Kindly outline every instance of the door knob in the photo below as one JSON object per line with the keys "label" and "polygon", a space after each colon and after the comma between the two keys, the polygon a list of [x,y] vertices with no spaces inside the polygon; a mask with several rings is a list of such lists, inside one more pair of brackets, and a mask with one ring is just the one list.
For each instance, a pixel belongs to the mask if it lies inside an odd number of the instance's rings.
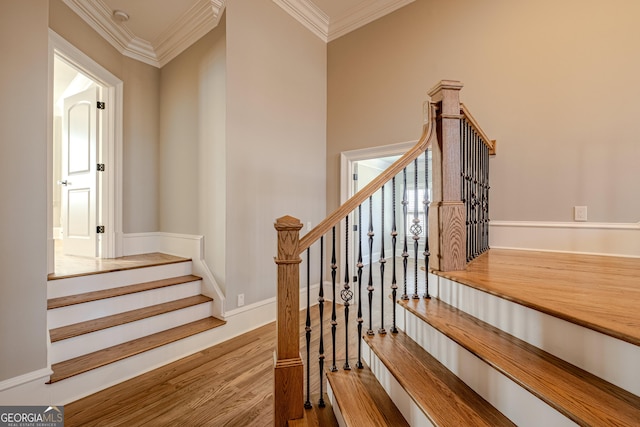
{"label": "door knob", "polygon": [[58,180],[57,183],[58,185],[62,185],[66,186],[70,184],[72,184],[66,180]]}

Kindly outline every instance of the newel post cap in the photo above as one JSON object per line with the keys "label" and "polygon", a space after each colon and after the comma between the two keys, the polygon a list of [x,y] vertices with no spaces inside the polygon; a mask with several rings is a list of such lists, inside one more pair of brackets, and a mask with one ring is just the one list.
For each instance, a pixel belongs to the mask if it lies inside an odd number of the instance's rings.
{"label": "newel post cap", "polygon": [[281,231],[294,230],[298,230],[302,229],[303,225],[300,220],[294,217],[286,215],[277,219],[274,225],[276,230]]}
{"label": "newel post cap", "polygon": [[442,80],[436,84],[430,91],[429,89],[428,95],[431,97],[433,102],[437,102],[441,100],[442,92],[446,90],[451,90],[460,91],[464,85],[462,82],[455,80]]}

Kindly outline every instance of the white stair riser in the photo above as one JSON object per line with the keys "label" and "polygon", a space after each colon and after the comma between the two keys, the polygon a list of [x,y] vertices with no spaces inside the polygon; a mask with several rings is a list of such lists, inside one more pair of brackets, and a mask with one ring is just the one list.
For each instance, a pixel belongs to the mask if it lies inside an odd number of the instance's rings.
{"label": "white stair riser", "polygon": [[637,365],[640,358],[640,347],[598,332],[555,317],[459,283],[430,274],[430,283],[437,284],[439,297],[443,301],[481,320],[539,348],[637,395],[640,395],[640,370]]}
{"label": "white stair riser", "polygon": [[558,427],[569,426],[576,426],[576,424],[559,412],[522,387],[440,332],[404,309],[406,317],[405,322],[407,335],[415,341],[487,401],[520,427],[538,427],[542,425]]}
{"label": "white stair riser", "polygon": [[182,276],[192,274],[192,261],[141,268],[113,272],[106,274],[99,274],[75,277],[48,281],[47,294],[48,299],[113,288],[147,282]]}
{"label": "white stair riser", "polygon": [[81,398],[157,368],[195,353],[226,340],[228,336],[224,328],[216,328],[163,346],[87,372],[46,386],[47,396],[58,405],[64,405]]}
{"label": "white stair riser", "polygon": [[47,311],[48,325],[49,329],[52,329],[94,319],[171,301],[201,294],[201,281],[195,281],[182,284],[176,285],[110,298],[49,310]]}
{"label": "white stair riser", "polygon": [[133,322],[75,337],[52,343],[50,353],[51,363],[56,363],[126,342],[211,316],[212,302],[208,302]]}
{"label": "white stair riser", "polygon": [[386,367],[370,348],[367,344],[363,344],[363,357],[377,379],[403,416],[412,427],[433,427],[434,425]]}
{"label": "white stair riser", "polygon": [[327,392],[328,398],[331,404],[337,423],[339,427],[347,427],[334,394],[329,381],[326,382]]}

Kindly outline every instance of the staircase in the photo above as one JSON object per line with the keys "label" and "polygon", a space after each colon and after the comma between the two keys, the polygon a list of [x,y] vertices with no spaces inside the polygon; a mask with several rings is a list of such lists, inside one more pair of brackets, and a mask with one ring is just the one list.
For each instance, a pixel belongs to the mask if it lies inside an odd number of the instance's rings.
{"label": "staircase", "polygon": [[201,278],[192,274],[192,260],[176,257],[170,261],[149,266],[48,280],[47,318],[51,342],[49,355],[53,373],[47,383],[62,401],[73,400],[182,357],[208,345],[212,331],[226,322],[212,316],[212,299],[202,294]]}
{"label": "staircase", "polygon": [[[636,259],[527,252],[489,250],[489,164],[496,147],[459,99],[462,82],[443,79],[429,92],[423,134],[418,143],[301,238],[302,222],[288,215],[277,219],[275,225],[278,237],[278,344],[274,369],[275,426],[305,417],[303,407],[311,407],[309,386],[304,391],[304,365],[297,342],[290,338],[298,335],[297,310],[300,284],[318,280],[318,326],[311,321],[309,298],[305,326],[306,384],[311,384],[311,355],[317,355],[320,376],[327,375],[327,391],[339,425],[484,426],[510,425],[531,426],[640,426],[640,317],[638,313],[640,261]],[[371,320],[376,311],[384,318],[378,329]],[[319,335],[317,349],[312,349],[312,331]],[[336,327],[343,327],[342,344],[337,339]],[[312,264],[320,272],[312,280]],[[384,316],[391,308],[393,322]],[[323,288],[323,273],[330,277]],[[331,307],[324,302],[330,294]]]}
{"label": "staircase", "polygon": [[[383,417],[397,409],[410,426],[489,426],[506,425],[533,426],[640,426],[640,371],[637,363],[640,358],[640,330],[627,336],[622,325],[609,333],[599,332],[582,324],[579,313],[572,323],[561,315],[554,316],[530,307],[537,305],[536,298],[527,299],[526,277],[506,279],[522,283],[521,297],[493,292],[488,294],[485,284],[467,279],[465,285],[437,272],[429,276],[434,290],[431,299],[411,299],[398,302],[400,331],[396,334],[364,336],[364,361],[376,380],[373,386],[344,386],[344,377],[353,377],[353,371],[340,371],[327,374],[332,404],[341,426],[357,426],[365,405],[353,404],[355,395],[358,402],[381,398],[375,388],[384,388],[383,403],[375,406],[392,405],[393,410],[379,410],[380,415],[367,425],[397,425],[385,422]],[[622,294],[632,298],[640,291],[633,282],[634,267],[623,273],[617,273],[593,275],[603,288],[609,287],[605,281],[614,282]],[[551,267],[550,278],[572,273],[572,268],[554,271]],[[626,318],[624,313],[616,314],[612,309],[611,317]],[[640,261],[635,261],[635,275],[640,271]],[[569,259],[568,254],[555,257]],[[548,287],[563,285],[555,282]],[[535,260],[536,253],[527,256]],[[609,304],[616,304],[613,297]]]}

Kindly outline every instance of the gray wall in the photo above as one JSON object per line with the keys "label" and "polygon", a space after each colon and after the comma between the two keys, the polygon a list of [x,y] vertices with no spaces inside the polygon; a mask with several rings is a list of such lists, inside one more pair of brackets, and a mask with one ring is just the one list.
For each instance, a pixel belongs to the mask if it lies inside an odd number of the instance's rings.
{"label": "gray wall", "polygon": [[328,49],[327,207],[330,212],[339,201],[339,155],[341,151],[415,140],[421,133],[422,102],[427,99],[427,91],[440,79],[458,79],[465,84],[460,96],[490,137],[498,140],[498,154],[491,162],[491,218],[496,220],[571,221],[573,205],[588,205],[590,222],[636,222],[640,220],[639,168],[635,165],[640,157],[640,141],[634,126],[640,113],[640,56],[638,52],[640,3],[626,0],[603,2],[566,1],[454,0],[446,1],[420,0],[330,43]]}
{"label": "gray wall", "polygon": [[217,281],[224,290],[225,264],[225,243],[226,145],[225,141],[226,99],[226,20],[224,15],[217,27],[161,69],[160,90],[162,101],[160,105],[160,226],[162,231],[168,232],[205,235],[205,258]]}
{"label": "gray wall", "polygon": [[2,122],[0,129],[0,198],[2,205],[0,212],[0,263],[2,274],[0,280],[0,381],[47,367],[46,282],[47,184],[47,115],[48,71],[48,4],[39,0],[18,1],[4,1],[0,3],[0,50],[3,54],[3,64],[0,68],[0,115]]}
{"label": "gray wall", "polygon": [[292,215],[315,226],[325,215],[326,67],[326,44],[292,18],[272,1],[242,1],[227,2],[227,196],[226,273],[227,307],[234,308],[237,293],[244,293],[247,304],[275,296],[276,282],[276,267],[272,258],[276,253],[276,235],[273,225],[275,219],[284,215]]}

